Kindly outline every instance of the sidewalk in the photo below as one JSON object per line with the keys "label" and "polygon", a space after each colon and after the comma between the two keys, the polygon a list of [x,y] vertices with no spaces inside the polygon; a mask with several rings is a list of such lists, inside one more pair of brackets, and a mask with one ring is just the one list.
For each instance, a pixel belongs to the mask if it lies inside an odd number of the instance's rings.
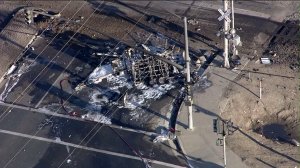
{"label": "sidewalk", "polygon": [[[194,130],[192,131],[186,129],[188,125],[188,117],[187,108],[183,103],[179,111],[177,122],[176,129],[181,131],[181,135],[178,136],[179,144],[187,157],[190,165],[195,168],[220,168],[224,166],[223,159],[223,146],[217,146],[216,143],[217,139],[222,137],[220,135],[218,136],[213,130],[213,119],[216,119],[220,112],[219,106],[219,102],[224,91],[226,87],[230,84],[230,80],[233,80],[237,76],[239,71],[236,72],[217,67],[209,66],[203,74],[210,74],[207,79],[212,82],[213,85],[201,92],[197,91],[194,91],[193,100],[193,114]],[[227,168],[244,168],[248,167],[241,161],[241,158],[234,153],[228,148],[226,148],[227,160]],[[247,63],[246,61],[242,61],[243,63],[239,67],[241,70]]]}

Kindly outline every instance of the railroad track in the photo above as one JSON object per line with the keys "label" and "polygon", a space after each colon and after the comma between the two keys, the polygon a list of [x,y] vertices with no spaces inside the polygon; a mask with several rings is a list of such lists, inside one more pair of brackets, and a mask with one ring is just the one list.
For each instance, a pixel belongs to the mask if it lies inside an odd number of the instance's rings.
{"label": "railroad track", "polygon": [[272,36],[271,36],[267,42],[267,46],[265,47],[269,47],[275,44],[276,45],[281,45],[294,44],[300,41],[300,29],[299,22],[290,21],[286,21],[276,29]]}

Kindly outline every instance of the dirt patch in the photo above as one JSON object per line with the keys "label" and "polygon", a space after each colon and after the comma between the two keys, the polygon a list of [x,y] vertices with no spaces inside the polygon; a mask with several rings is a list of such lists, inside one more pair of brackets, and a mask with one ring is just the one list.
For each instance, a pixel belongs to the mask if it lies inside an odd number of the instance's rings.
{"label": "dirt patch", "polygon": [[[292,145],[291,139],[300,140],[299,135],[299,93],[297,72],[293,71],[286,65],[271,65],[269,66],[258,64],[254,60],[249,63],[247,70],[241,72],[236,82],[229,87],[227,93],[223,95],[224,98],[220,105],[222,111],[221,116],[226,119],[231,119],[236,126],[241,129],[232,135],[228,137],[228,145],[235,152],[251,167],[264,167],[268,164],[277,167],[294,167],[300,163],[300,158],[298,154],[298,147]],[[261,79],[262,81],[262,95],[261,100],[259,89]]]}
{"label": "dirt patch", "polygon": [[[221,116],[225,119],[230,119],[238,128],[234,134],[228,137],[228,145],[234,152],[238,154],[247,165],[254,168],[269,167],[294,167],[300,164],[300,158],[298,148],[296,142],[300,140],[299,131],[300,127],[299,120],[299,69],[300,54],[299,45],[299,20],[287,20],[280,25],[269,39],[265,48],[259,48],[266,51],[262,55],[257,54],[255,59],[252,60],[236,79],[236,83],[231,84],[223,96],[223,101],[220,102]],[[273,65],[264,65],[260,63],[260,57],[268,57],[273,61]],[[259,34],[253,40],[257,43],[262,43],[266,38],[264,34]],[[262,89],[260,93],[260,85]]]}

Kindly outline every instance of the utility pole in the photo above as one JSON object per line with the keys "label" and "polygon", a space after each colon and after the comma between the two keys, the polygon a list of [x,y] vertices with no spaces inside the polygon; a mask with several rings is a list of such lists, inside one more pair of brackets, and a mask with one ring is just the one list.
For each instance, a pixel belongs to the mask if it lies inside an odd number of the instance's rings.
{"label": "utility pole", "polygon": [[[229,51],[228,53],[229,47],[228,49],[229,39],[228,41],[227,36],[229,32],[228,33],[229,29],[230,24],[229,26],[229,24],[230,20],[225,18],[224,21],[224,67],[228,68],[230,67],[229,60]],[[228,10],[228,6],[229,2],[228,0],[223,0],[224,6],[224,11],[226,14]]]}
{"label": "utility pole", "polygon": [[187,94],[187,99],[186,104],[188,108],[188,121],[189,129],[192,130],[193,130],[193,124],[192,109],[192,105],[193,103],[190,85],[191,84],[190,69],[190,61],[189,52],[188,41],[187,24],[187,19],[188,18],[184,17],[184,26],[185,44],[185,53],[184,51],[186,66],[185,70],[186,76],[186,84],[185,82]]}

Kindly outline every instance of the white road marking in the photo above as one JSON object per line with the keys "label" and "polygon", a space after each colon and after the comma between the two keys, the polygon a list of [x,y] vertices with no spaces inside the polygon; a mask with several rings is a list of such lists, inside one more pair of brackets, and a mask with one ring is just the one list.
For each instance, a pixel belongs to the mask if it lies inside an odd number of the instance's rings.
{"label": "white road marking", "polygon": [[[84,146],[66,142],[62,141],[57,141],[53,139],[51,139],[25,134],[20,133],[11,131],[5,130],[0,129],[0,133],[12,135],[27,138],[42,141],[52,143],[63,145],[67,146],[81,149],[89,151],[91,151],[104,154],[120,157],[125,158],[137,160],[141,161],[141,158],[136,156],[133,156],[125,154],[98,149]],[[149,162],[156,164],[157,164],[174,168],[183,168],[183,166],[176,165],[169,163],[164,162],[155,160],[149,160]]]}
{"label": "white road marking", "polygon": [[[0,101],[0,105],[7,106],[5,107],[10,107],[16,109],[20,109],[43,114],[59,117],[68,119],[81,121],[85,122],[90,120],[85,120],[81,118],[77,117],[70,116],[58,113],[56,113],[48,111],[44,111],[39,109],[28,107],[17,105],[6,103]],[[140,130],[133,129],[120,126],[114,125],[109,125],[110,127],[122,130],[138,133],[144,134],[150,136],[157,136],[158,134],[154,132],[152,132]]]}

